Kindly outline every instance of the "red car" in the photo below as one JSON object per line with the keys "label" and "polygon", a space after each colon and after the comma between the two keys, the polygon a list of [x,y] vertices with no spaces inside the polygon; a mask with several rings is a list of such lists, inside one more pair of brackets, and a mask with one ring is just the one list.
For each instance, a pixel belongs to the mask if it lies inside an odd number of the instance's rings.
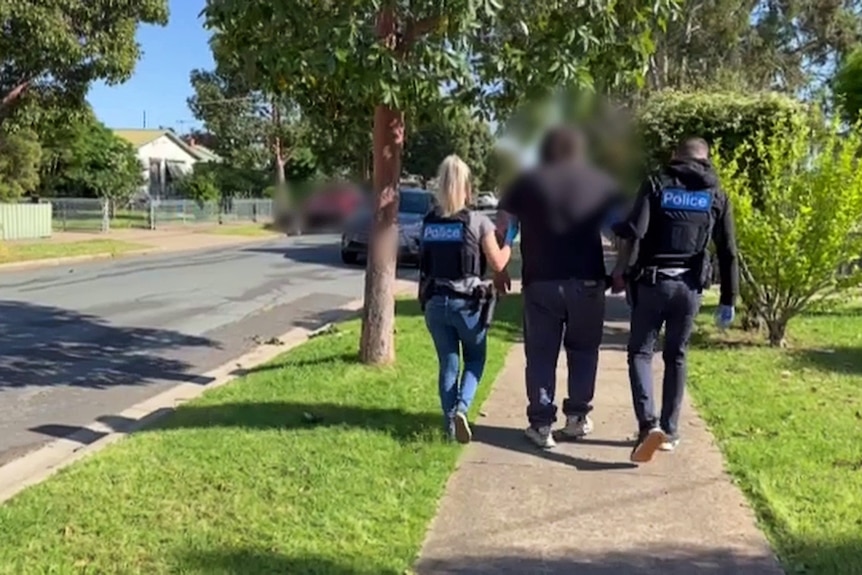
{"label": "red car", "polygon": [[313,193],[304,206],[303,215],[304,231],[340,231],[344,223],[363,205],[365,198],[361,190],[357,187],[348,183],[340,183],[327,186]]}

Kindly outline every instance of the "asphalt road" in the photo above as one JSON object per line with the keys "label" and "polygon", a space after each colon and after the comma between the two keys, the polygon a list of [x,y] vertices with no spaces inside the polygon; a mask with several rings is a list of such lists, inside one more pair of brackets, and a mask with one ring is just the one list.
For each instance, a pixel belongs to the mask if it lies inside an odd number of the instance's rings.
{"label": "asphalt road", "polygon": [[142,257],[0,274],[0,465],[55,438],[66,436],[96,419],[113,414],[185,381],[207,383],[197,376],[242,355],[260,341],[283,334],[294,326],[315,327],[326,324],[328,312],[362,295],[364,269],[341,265],[337,235],[277,239],[264,244],[246,245],[192,253]]}

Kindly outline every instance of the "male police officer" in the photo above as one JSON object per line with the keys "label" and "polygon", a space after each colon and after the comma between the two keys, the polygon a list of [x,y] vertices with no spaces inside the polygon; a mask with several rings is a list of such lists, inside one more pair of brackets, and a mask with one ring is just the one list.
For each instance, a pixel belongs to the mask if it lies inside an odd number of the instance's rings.
{"label": "male police officer", "polygon": [[[716,319],[720,327],[726,328],[733,321],[735,297],[738,293],[738,268],[734,226],[730,204],[711,165],[708,145],[702,138],[689,138],[678,147],[672,160],[657,177],[644,182],[631,214],[627,220],[614,225],[613,230],[623,241],[619,262],[613,273],[615,288],[619,289],[627,256],[634,242],[638,242],[638,254],[629,278],[632,299],[631,330],[628,346],[629,374],[635,413],[639,424],[638,438],[630,459],[638,463],[650,461],[656,450],[672,451],[679,442],[678,418],[686,379],[686,348],[701,301],[702,290],[709,286],[711,277],[710,260],[707,250],[710,239],[714,240],[721,278],[719,310]],[[660,417],[655,415],[651,366],[656,341],[663,323],[666,329],[663,357],[665,366]]]}

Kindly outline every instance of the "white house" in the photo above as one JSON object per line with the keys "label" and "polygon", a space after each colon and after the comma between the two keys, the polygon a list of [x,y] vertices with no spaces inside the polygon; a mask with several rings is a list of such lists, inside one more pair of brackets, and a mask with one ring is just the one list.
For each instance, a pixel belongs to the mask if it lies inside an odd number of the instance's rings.
{"label": "white house", "polygon": [[141,195],[157,198],[170,198],[173,194],[173,185],[177,180],[190,173],[197,162],[221,161],[214,153],[202,147],[188,144],[170,130],[154,129],[120,129],[114,131],[115,135],[131,143],[135,149],[142,166],[142,173],[145,183],[141,190]]}

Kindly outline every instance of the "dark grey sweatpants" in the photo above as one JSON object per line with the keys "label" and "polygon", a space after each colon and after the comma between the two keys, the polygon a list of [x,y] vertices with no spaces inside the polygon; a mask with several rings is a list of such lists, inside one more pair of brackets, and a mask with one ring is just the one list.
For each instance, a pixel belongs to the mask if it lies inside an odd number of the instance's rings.
{"label": "dark grey sweatpants", "polygon": [[524,337],[526,361],[525,377],[528,401],[527,415],[530,425],[536,428],[549,425],[556,421],[557,406],[555,402],[556,370],[561,344],[566,351],[568,367],[568,397],[563,404],[563,412],[567,415],[586,415],[592,409],[591,404],[594,396],[599,350],[602,341],[605,303],[604,282],[576,280],[531,282],[523,288],[524,306]]}

